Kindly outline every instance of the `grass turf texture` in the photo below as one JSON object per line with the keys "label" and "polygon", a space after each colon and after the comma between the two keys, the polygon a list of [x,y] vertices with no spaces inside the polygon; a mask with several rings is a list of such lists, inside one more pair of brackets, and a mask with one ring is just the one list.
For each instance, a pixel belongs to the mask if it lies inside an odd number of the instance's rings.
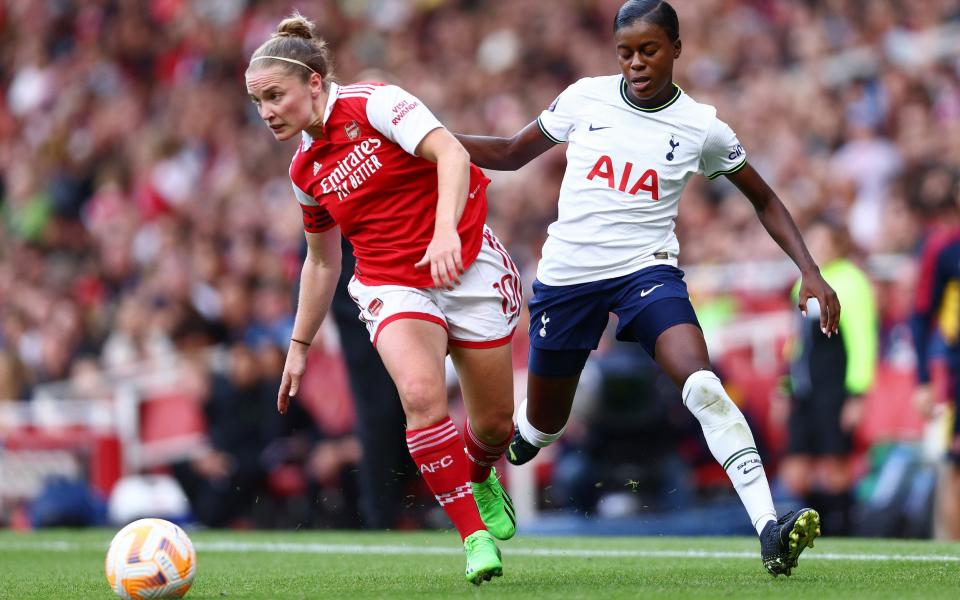
{"label": "grass turf texture", "polygon": [[[647,538],[525,537],[499,544],[504,556],[504,576],[475,589],[463,580],[464,558],[455,533],[263,532],[204,531],[190,533],[198,551],[198,572],[187,598],[272,599],[401,597],[436,598],[489,596],[512,598],[740,598],[801,597],[822,600],[833,598],[955,598],[960,580],[960,544],[892,540],[818,538],[815,549],[805,551],[792,577],[771,578],[762,568],[757,540],[745,538]],[[33,599],[66,598],[114,598],[103,573],[103,560],[114,530],[53,530],[30,533],[0,532],[0,598]]]}

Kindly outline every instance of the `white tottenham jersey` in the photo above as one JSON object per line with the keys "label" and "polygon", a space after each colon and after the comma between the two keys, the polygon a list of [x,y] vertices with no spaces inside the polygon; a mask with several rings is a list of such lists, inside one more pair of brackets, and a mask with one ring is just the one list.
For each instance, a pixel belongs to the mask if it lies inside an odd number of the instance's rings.
{"label": "white tottenham jersey", "polygon": [[679,246],[674,230],[681,192],[692,175],[700,172],[711,178],[737,171],[746,163],[746,154],[731,128],[716,117],[715,107],[698,103],[677,87],[675,96],[659,108],[645,109],[632,103],[621,75],[581,79],[568,87],[538,119],[541,131],[555,143],[567,143],[567,166],[560,191],[557,221],[549,226],[536,277],[547,285],[571,285],[622,276],[655,264],[676,265]]}

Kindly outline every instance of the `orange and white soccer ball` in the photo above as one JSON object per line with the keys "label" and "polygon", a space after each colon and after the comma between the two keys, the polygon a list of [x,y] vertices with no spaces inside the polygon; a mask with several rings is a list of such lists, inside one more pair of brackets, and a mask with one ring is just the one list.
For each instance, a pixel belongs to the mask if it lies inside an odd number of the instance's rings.
{"label": "orange and white soccer ball", "polygon": [[183,529],[165,519],[147,518],[135,521],[127,525],[116,534],[111,543],[105,561],[106,576],[111,588],[117,595],[126,600],[140,600],[148,598],[181,598],[190,589],[196,570],[196,556],[193,544]]}

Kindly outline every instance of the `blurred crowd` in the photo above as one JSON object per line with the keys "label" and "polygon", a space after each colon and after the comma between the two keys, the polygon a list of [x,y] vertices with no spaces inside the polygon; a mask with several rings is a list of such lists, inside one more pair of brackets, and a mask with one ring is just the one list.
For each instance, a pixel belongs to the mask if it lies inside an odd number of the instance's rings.
{"label": "blurred crowd", "polygon": [[[287,0],[0,0],[0,401],[29,399],[37,385],[72,378],[94,382],[97,374],[119,375],[210,344],[225,344],[242,353],[286,348],[303,243],[301,217],[286,174],[293,146],[275,143],[244,92],[245,60],[293,7],[315,21],[334,52],[336,75],[340,81],[382,80],[400,84],[423,100],[451,130],[510,136],[532,120],[568,85],[580,77],[617,73],[611,23],[621,0],[339,0],[291,2]],[[960,0],[675,0],[684,45],[675,79],[694,99],[713,104],[738,134],[753,164],[778,192],[802,228],[824,213],[847,224],[858,256],[914,253],[939,209],[957,202],[960,145]],[[727,183],[698,180],[687,187],[678,224],[682,266],[782,257],[743,198]],[[560,149],[518,172],[492,175],[489,221],[531,282],[547,225],[553,220],[564,159]],[[213,403],[227,384],[215,378],[210,386]],[[80,397],[100,389],[94,384],[73,390]]]}

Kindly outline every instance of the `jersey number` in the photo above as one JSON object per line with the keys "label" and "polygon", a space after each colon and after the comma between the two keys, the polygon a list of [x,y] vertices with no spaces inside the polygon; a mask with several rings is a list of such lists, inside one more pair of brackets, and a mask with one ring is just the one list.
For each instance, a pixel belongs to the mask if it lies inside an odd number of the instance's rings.
{"label": "jersey number", "polygon": [[[631,179],[634,166],[632,162],[626,162],[620,175],[619,185],[617,182],[612,159],[606,155],[602,155],[598,160],[586,178],[591,181],[598,177],[606,181],[609,189],[617,189],[622,192],[626,192]],[[659,185],[657,172],[653,169],[646,169],[635,181],[629,191],[630,195],[635,195],[642,191],[649,192],[653,201],[659,200]]]}
{"label": "jersey number", "polygon": [[502,308],[504,315],[514,317],[519,313],[522,300],[521,284],[519,279],[512,274],[504,274],[499,283],[494,283],[493,287],[502,296]]}

